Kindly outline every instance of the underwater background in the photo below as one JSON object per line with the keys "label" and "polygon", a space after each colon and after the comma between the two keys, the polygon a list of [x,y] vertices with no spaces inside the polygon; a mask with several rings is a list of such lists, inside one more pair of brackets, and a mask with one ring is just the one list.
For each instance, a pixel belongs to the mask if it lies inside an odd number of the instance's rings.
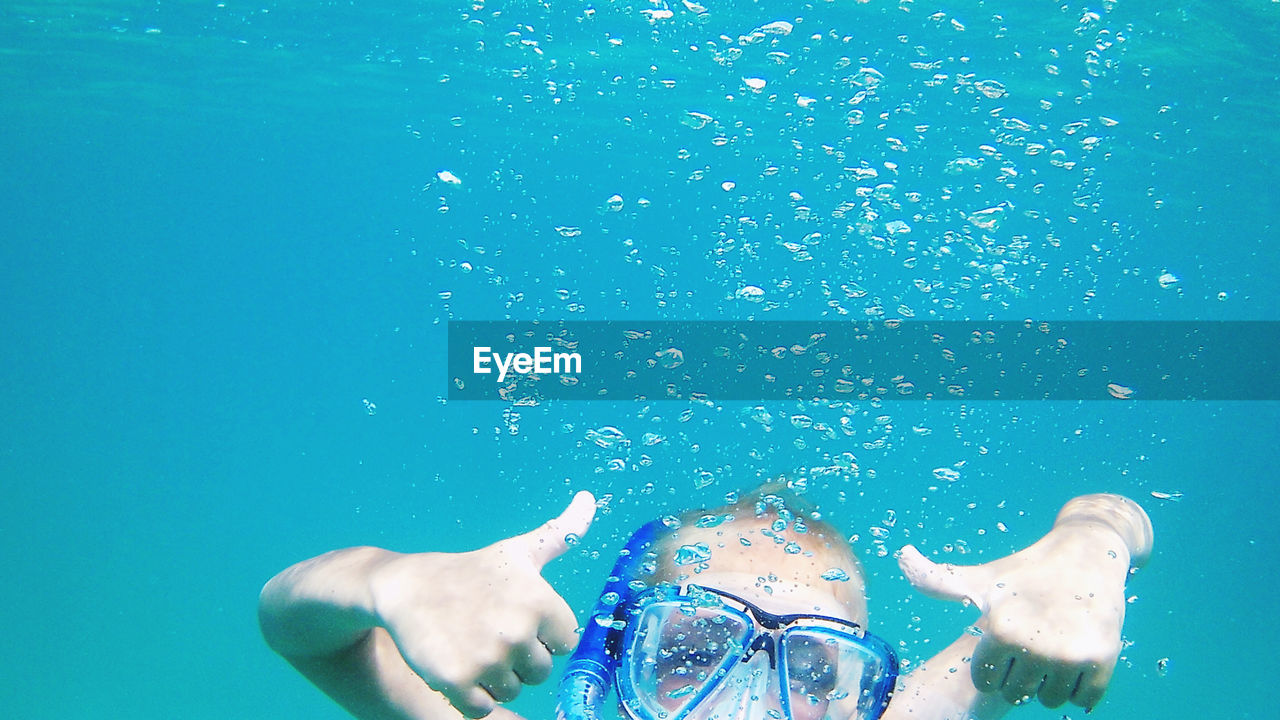
{"label": "underwater background", "polygon": [[[1097,718],[1274,718],[1269,686],[1280,636],[1274,616],[1279,405],[1265,402],[1084,401],[569,402],[525,406],[449,400],[444,345],[449,320],[1280,320],[1277,140],[1280,4],[1263,0],[1081,3],[877,0],[822,2],[103,2],[0,2],[0,391],[8,417],[0,428],[1,713],[8,718],[347,718],[266,647],[256,630],[256,592],[280,568],[333,548],[369,543],[402,551],[472,549],[538,525],[585,488],[603,504],[590,534],[545,573],[583,619],[627,534],[644,520],[705,505],[785,471],[864,554],[874,630],[916,663],[963,631],[975,612],[912,594],[892,555],[906,541],[953,563],[985,562],[1035,542],[1074,494],[1122,492],[1145,506],[1157,529],[1153,560],[1131,580],[1125,651]],[[554,683],[527,689],[512,707],[531,719],[551,716]],[[1015,708],[1010,718],[1083,717],[1080,709]]]}

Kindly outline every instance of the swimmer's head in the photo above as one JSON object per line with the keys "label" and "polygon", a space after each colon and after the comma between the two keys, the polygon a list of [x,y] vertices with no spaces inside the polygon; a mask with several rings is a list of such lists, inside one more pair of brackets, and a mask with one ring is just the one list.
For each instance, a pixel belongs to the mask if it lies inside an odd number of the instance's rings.
{"label": "swimmer's head", "polygon": [[680,584],[689,583],[726,590],[775,613],[818,613],[845,618],[866,627],[865,574],[851,547],[836,528],[821,520],[811,507],[788,490],[784,481],[768,482],[730,505],[714,509],[690,511],[679,516],[679,527],[656,542],[658,562],[655,580]]}
{"label": "swimmer's head", "polygon": [[[825,715],[835,702],[834,716],[873,720],[881,715],[897,677],[897,661],[890,647],[865,629],[867,619],[864,571],[842,534],[786,488],[785,482],[775,480],[722,508],[686,512],[676,520],[653,521],[632,534],[613,571],[562,679],[558,716],[566,720],[596,720],[605,717],[604,702],[611,687],[617,687],[620,714],[632,720],[651,720],[672,715],[676,706],[684,707],[690,718],[717,717],[762,720],[767,717],[806,720]],[[812,663],[819,660],[828,669],[832,651],[862,671],[838,675],[838,693],[817,692],[806,682],[795,683],[794,668],[813,669],[813,678],[830,677]],[[690,668],[723,662],[725,674],[690,674]],[[864,627],[850,630],[848,622]]]}

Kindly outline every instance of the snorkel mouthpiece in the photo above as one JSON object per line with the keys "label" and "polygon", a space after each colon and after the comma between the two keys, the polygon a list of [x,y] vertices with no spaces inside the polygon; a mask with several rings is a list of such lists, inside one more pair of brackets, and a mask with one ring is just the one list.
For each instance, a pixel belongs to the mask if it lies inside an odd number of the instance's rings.
{"label": "snorkel mouthpiece", "polygon": [[622,551],[592,612],[561,680],[556,714],[557,720],[599,720],[601,707],[611,687],[613,674],[618,662],[612,638],[618,631],[617,624],[623,621],[617,617],[619,610],[635,597],[637,590],[631,583],[638,578],[641,563],[664,527],[662,521],[656,520],[643,526],[633,534]]}

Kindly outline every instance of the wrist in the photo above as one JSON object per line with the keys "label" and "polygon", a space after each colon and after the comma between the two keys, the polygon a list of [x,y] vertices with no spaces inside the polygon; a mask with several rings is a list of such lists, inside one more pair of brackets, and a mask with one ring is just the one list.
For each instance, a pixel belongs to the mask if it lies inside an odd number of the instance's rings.
{"label": "wrist", "polygon": [[1074,498],[1064,505],[1053,522],[1055,528],[1073,525],[1088,525],[1101,526],[1115,532],[1122,540],[1128,550],[1131,568],[1141,568],[1148,560],[1153,549],[1154,533],[1150,519],[1142,508],[1132,500],[1116,494],[1091,494]]}
{"label": "wrist", "polygon": [[409,556],[401,553],[389,552],[371,566],[366,579],[366,595],[368,599],[367,610],[375,626],[386,627],[384,617],[394,604],[393,599],[402,594],[405,572],[403,568],[404,563],[402,559]]}

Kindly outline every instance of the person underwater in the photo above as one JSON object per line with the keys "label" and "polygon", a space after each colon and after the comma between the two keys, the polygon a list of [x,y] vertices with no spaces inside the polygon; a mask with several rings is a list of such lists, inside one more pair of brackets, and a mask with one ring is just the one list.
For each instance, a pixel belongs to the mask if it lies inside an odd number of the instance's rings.
{"label": "person underwater", "polygon": [[914,587],[933,597],[969,602],[981,611],[976,633],[963,630],[952,644],[902,677],[892,647],[868,631],[864,571],[843,535],[779,483],[770,483],[723,508],[693,511],[642,526],[626,544],[581,635],[572,610],[541,576],[541,569],[587,531],[594,516],[594,497],[580,492],[561,515],[535,530],[468,553],[402,553],[367,547],[333,551],[290,567],[268,581],[259,598],[259,620],[267,644],[354,716],[367,720],[400,719],[519,718],[502,704],[550,676],[553,656],[575,650],[561,682],[557,718],[567,720],[620,717],[632,720],[990,720],[1030,700],[1054,708],[1068,701],[1091,710],[1101,700],[1120,652],[1127,577],[1150,556],[1154,531],[1140,506],[1119,495],[1085,495],[1066,502],[1046,537],[1022,551],[986,564],[968,567],[933,563],[909,545],[898,554],[899,566]]}

